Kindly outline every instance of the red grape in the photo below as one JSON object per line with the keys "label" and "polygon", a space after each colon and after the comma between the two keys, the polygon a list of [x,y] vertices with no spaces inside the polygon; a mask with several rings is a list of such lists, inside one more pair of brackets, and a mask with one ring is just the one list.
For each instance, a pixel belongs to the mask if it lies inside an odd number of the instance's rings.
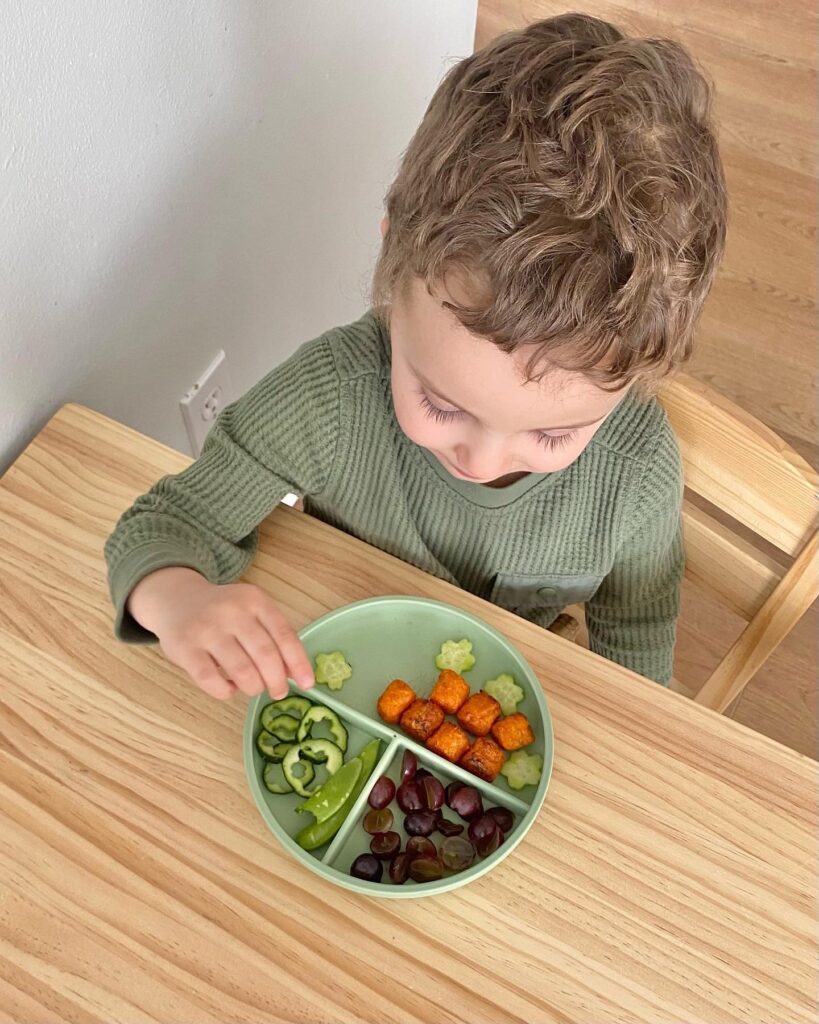
{"label": "red grape", "polygon": [[429,810],[437,810],[441,808],[444,802],[444,788],[440,781],[431,775],[426,775],[422,781],[422,789],[426,805]]}
{"label": "red grape", "polygon": [[402,811],[406,814],[423,809],[425,805],[420,786],[414,779],[408,779],[399,786],[397,792],[397,802]]}
{"label": "red grape", "polygon": [[497,826],[494,831],[486,837],[478,840],[474,844],[480,857],[486,857],[497,850],[504,835]]}
{"label": "red grape", "polygon": [[410,859],[407,853],[399,853],[391,862],[388,869],[390,880],[397,884],[401,884],[405,882],[408,876],[408,872]]}
{"label": "red grape", "polygon": [[494,818],[502,832],[506,833],[510,831],[514,824],[514,817],[511,811],[502,807],[497,806],[487,809],[487,813]]}
{"label": "red grape", "polygon": [[427,777],[431,777],[431,773],[426,769],[422,768],[418,768],[416,772],[415,777],[416,781],[420,782]]}
{"label": "red grape", "polygon": [[428,857],[435,858],[437,855],[437,851],[432,841],[424,836],[416,835],[408,840],[406,848],[406,853],[411,861],[418,857]]}
{"label": "red grape", "polygon": [[370,854],[362,854],[357,857],[353,863],[350,870],[350,874],[354,877],[369,881],[380,881],[382,876],[383,868],[380,860]]}
{"label": "red grape", "polygon": [[370,849],[373,854],[380,859],[387,859],[391,858],[399,852],[401,844],[401,838],[398,832],[392,831],[389,831],[373,835],[370,845]]}
{"label": "red grape", "polygon": [[456,781],[447,785],[445,792],[445,799],[448,807],[452,807],[451,801],[455,791],[460,788],[464,784]]}
{"label": "red grape", "polygon": [[442,865],[437,859],[422,857],[412,861],[409,867],[409,875],[415,881],[421,883],[440,879],[443,874]]}
{"label": "red grape", "polygon": [[474,844],[485,839],[486,839],[498,830],[498,825],[493,816],[489,814],[484,814],[479,817],[471,821],[468,831],[469,838]]}
{"label": "red grape", "polygon": [[464,830],[463,824],[453,822],[447,819],[439,812],[436,821],[436,829],[444,836],[453,836],[460,835]]}
{"label": "red grape", "polygon": [[408,750],[403,753],[401,772],[401,781],[402,783],[414,777],[418,767],[417,758],[413,752]]}
{"label": "red grape", "polygon": [[453,836],[445,838],[441,847],[441,860],[447,869],[453,871],[459,871],[469,866],[474,860],[475,852],[471,843],[461,836]]}
{"label": "red grape", "polygon": [[380,809],[387,807],[393,799],[395,795],[396,789],[394,782],[387,776],[381,776],[374,785],[368,797],[368,802],[371,808]]}
{"label": "red grape", "polygon": [[483,808],[480,793],[473,787],[462,785],[453,794],[450,805],[460,817],[466,820],[470,820],[483,814]]}
{"label": "red grape", "polygon": [[385,833],[391,830],[394,820],[392,812],[387,808],[368,810],[363,819],[363,827],[368,833],[373,834]]}
{"label": "red grape", "polygon": [[416,811],[409,814],[404,818],[404,830],[410,836],[428,836],[435,830],[436,818],[434,812],[423,810],[425,811]]}

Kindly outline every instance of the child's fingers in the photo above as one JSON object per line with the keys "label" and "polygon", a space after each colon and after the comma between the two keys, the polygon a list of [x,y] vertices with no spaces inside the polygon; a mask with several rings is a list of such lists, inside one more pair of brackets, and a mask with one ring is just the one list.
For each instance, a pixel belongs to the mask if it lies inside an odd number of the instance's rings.
{"label": "child's fingers", "polygon": [[261,624],[274,640],[282,657],[287,675],[294,680],[299,687],[304,690],[311,688],[315,682],[313,669],[299,638],[278,609],[270,602],[265,602],[264,606],[257,610],[257,616]]}
{"label": "child's fingers", "polygon": [[257,620],[253,620],[238,633],[238,639],[255,664],[271,697],[278,699],[285,697],[288,691],[287,676],[284,664],[275,643],[269,634]]}
{"label": "child's fingers", "polygon": [[184,657],[178,662],[180,666],[206,694],[220,700],[229,699],[235,692],[236,686],[222,675],[215,661],[206,651],[198,650]]}
{"label": "child's fingers", "polygon": [[262,692],[265,688],[263,680],[249,654],[234,636],[220,638],[209,649],[209,653],[221,668],[225,675],[247,696],[254,696]]}

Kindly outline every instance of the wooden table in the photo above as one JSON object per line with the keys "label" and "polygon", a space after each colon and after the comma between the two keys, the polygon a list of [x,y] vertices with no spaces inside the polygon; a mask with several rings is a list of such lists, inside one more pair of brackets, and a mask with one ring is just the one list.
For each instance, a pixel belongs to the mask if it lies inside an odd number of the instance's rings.
{"label": "wooden table", "polygon": [[381,901],[352,895],[304,870],[277,845],[252,805],[240,758],[244,701],[222,704],[202,695],[153,648],[123,646],[113,639],[101,546],[121,511],[160,475],[182,469],[188,459],[85,408],[62,408],[0,482],[0,1020],[26,1024],[55,1021],[184,1024],[239,1022],[466,1022],[647,1022],[655,1024],[737,1021],[776,1024],[813,1020],[816,1007],[816,775],[814,762],[288,508],[281,508],[264,524],[262,548],[248,578],[268,588],[296,628],[337,605],[376,594],[405,593],[436,596],[482,616],[512,638],[541,678],[555,721],[557,762],[541,818],[515,852],[488,876],[453,894],[414,901]]}

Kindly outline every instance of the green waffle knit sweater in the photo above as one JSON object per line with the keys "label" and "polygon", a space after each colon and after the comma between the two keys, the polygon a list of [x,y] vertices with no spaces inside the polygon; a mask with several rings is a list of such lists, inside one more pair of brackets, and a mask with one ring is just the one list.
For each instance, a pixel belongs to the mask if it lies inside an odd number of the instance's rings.
{"label": "green waffle knit sweater", "polygon": [[452,478],[432,455],[405,438],[394,416],[390,387],[390,344],[387,329],[369,312],[357,322],[331,330],[307,344],[223,412],[209,434],[199,459],[179,474],[163,478],[123,515],[105,546],[118,637],[130,643],[156,640],[126,612],[127,596],[148,572],[174,565],[193,567],[216,584],[233,581],[245,570],[254,553],[257,526],[289,491],[302,496],[311,514],[422,569],[546,627],[567,604],[584,601],[592,650],[661,683],[670,681],[683,559],[680,520],[682,473],[677,445],[660,404],[626,395],[573,465],[552,474],[530,475],[500,490]]}

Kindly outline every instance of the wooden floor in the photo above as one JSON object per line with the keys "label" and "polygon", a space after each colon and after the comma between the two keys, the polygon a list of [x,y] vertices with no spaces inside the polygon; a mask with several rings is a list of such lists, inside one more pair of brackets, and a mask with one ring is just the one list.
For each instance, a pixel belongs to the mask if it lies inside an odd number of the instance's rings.
{"label": "wooden floor", "polygon": [[[569,10],[579,10],[610,21],[629,34],[672,37],[684,43],[715,84],[717,120],[731,203],[727,254],[700,325],[697,352],[689,372],[718,389],[775,430],[815,467],[819,462],[816,426],[816,277],[817,195],[816,6],[803,0],[705,0],[608,3],[592,0],[574,7],[549,0],[480,0],[475,45],[480,47],[500,33]],[[817,636],[819,632],[819,613],[815,607],[753,680],[732,712],[734,718],[810,756],[817,756]],[[697,688],[740,632],[742,621],[685,585],[675,675]]]}

